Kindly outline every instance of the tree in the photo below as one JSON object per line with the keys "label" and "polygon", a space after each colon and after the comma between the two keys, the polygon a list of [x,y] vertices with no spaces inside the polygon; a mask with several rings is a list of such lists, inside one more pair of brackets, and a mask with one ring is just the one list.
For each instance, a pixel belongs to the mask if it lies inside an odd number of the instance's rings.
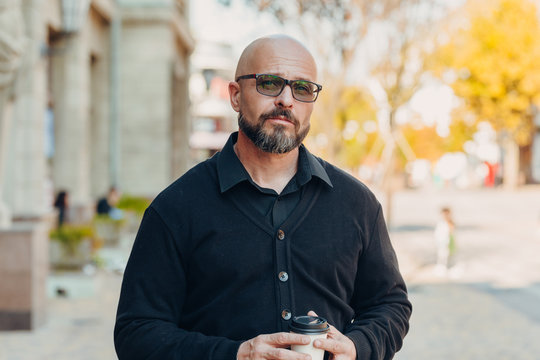
{"label": "tree", "polygon": [[[463,106],[456,112],[455,121],[464,121],[462,114],[474,114],[477,121],[488,120],[498,133],[501,142],[505,148],[505,163],[504,183],[513,188],[518,182],[518,155],[517,146],[527,147],[531,145],[534,126],[534,107],[540,105],[540,64],[538,60],[540,53],[540,26],[537,15],[537,7],[529,0],[470,0],[467,5],[464,24],[450,32],[448,41],[436,51],[436,74],[447,81],[457,96],[463,99]],[[526,174],[529,169],[522,169]]]}
{"label": "tree", "polygon": [[425,61],[427,52],[436,23],[443,13],[444,8],[436,1],[431,0],[409,0],[400,2],[398,11],[393,12],[385,21],[385,35],[382,39],[386,45],[378,63],[372,70],[372,74],[378,82],[384,93],[385,97],[381,105],[386,111],[388,115],[384,146],[382,157],[384,171],[383,182],[386,198],[386,205],[385,212],[389,223],[392,218],[392,200],[395,186],[396,170],[404,168],[397,162],[399,155],[404,156],[406,161],[414,160],[416,156],[396,122],[396,117],[402,106],[408,103],[422,84],[422,78],[426,71]]}
{"label": "tree", "polygon": [[446,142],[437,132],[435,125],[431,126],[427,126],[423,124],[409,124],[403,125],[402,129],[403,135],[414,152],[417,157],[421,159],[425,159],[433,162],[440,158],[444,154]]}
{"label": "tree", "polygon": [[[314,113],[311,121],[312,125],[307,141],[309,148],[326,158],[328,138],[323,125],[329,122],[335,130],[339,139],[334,146],[336,160],[342,165],[355,172],[368,155],[369,151],[378,137],[376,117],[376,109],[374,100],[368,91],[356,87],[344,87],[341,98],[331,106],[335,111],[331,118],[323,118],[319,112]],[[330,106],[330,102],[334,100],[334,93],[330,83],[328,91],[322,93],[317,101],[320,102],[319,107],[325,108]]]}
{"label": "tree", "polygon": [[[307,39],[316,49],[326,63],[325,70],[342,75],[346,73],[354,58],[359,44],[364,38],[374,22],[386,19],[390,14],[398,9],[403,0],[383,0],[377,1],[363,0],[245,0],[249,4],[254,6],[260,11],[270,13],[282,24],[292,22],[298,24]],[[331,63],[338,67],[330,67]]]}

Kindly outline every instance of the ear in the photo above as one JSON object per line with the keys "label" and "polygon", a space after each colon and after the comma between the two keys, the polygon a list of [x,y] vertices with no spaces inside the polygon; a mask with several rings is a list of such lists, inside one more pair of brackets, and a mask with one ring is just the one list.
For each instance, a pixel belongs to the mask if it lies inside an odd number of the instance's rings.
{"label": "ear", "polygon": [[241,111],[240,110],[240,94],[241,90],[240,89],[240,85],[236,82],[230,82],[228,87],[230,99],[230,101],[232,108],[237,112]]}

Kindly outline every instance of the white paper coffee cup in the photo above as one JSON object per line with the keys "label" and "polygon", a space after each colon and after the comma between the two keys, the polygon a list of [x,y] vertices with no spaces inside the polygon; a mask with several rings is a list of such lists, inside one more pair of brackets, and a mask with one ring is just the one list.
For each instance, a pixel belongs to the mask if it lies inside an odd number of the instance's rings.
{"label": "white paper coffee cup", "polygon": [[312,360],[323,360],[324,356],[324,350],[315,348],[313,346],[313,341],[320,338],[326,338],[329,330],[329,326],[325,318],[313,316],[298,316],[293,318],[290,328],[291,332],[310,336],[311,340],[310,344],[304,345],[291,345],[291,350],[297,352],[311,355]]}

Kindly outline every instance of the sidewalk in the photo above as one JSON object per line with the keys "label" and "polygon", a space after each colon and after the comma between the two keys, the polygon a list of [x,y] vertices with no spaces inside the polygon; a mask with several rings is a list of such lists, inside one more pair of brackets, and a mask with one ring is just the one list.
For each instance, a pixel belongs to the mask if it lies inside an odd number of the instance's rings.
{"label": "sidewalk", "polygon": [[[410,331],[405,340],[403,349],[395,356],[396,360],[501,360],[506,359],[531,360],[540,358],[540,298],[540,235],[537,231],[540,214],[540,188],[526,188],[514,193],[499,190],[455,191],[407,191],[396,194],[394,201],[394,217],[391,229],[391,235],[414,307]],[[92,275],[60,273],[52,274],[49,279],[49,303],[48,320],[44,326],[32,332],[0,332],[0,360],[73,360],[116,359],[112,337],[116,308],[122,276],[116,271],[127,258],[131,239],[127,239],[120,249],[105,249],[106,267]],[[434,272],[435,250],[433,236],[433,228],[441,205],[452,206],[457,224],[458,266],[446,276]],[[60,286],[66,290],[66,297],[58,297],[54,291]]]}
{"label": "sidewalk", "polygon": [[[48,311],[46,324],[34,331],[24,331],[0,332],[0,360],[77,360],[116,359],[113,342],[113,329],[122,276],[117,270],[127,259],[132,238],[125,238],[121,248],[103,248],[100,254],[105,263],[105,268],[88,275],[81,272],[61,272],[51,273],[48,280]],[[66,294],[59,296],[57,291],[61,289]]]}
{"label": "sidewalk", "polygon": [[451,283],[447,284],[428,284],[410,287],[410,297],[414,307],[410,325],[410,331],[405,340],[403,348],[396,356],[394,360],[506,360],[538,360],[540,352],[540,318],[538,308],[540,296],[528,293],[528,289],[496,289],[487,284],[470,284]]}
{"label": "sidewalk", "polygon": [[[396,195],[395,210],[396,217],[392,227],[392,238],[399,258],[402,271],[407,281],[413,308],[410,331],[405,340],[403,348],[396,356],[395,360],[467,360],[480,359],[501,360],[506,359],[535,360],[540,358],[540,266],[540,236],[539,230],[540,210],[540,189],[532,187],[512,193],[499,190],[487,190],[456,192],[404,192]],[[433,228],[439,208],[448,204],[453,210],[457,227],[457,265],[446,274],[438,273],[435,268],[435,246],[433,236]]]}

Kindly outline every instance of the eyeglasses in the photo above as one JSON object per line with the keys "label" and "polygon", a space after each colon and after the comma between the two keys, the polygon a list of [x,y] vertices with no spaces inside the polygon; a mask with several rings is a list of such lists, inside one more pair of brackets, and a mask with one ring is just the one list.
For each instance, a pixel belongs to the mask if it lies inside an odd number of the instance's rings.
{"label": "eyeglasses", "polygon": [[265,74],[251,74],[239,76],[236,80],[236,82],[242,79],[247,79],[256,78],[256,90],[261,94],[268,96],[276,97],[280,95],[287,84],[291,87],[293,99],[303,102],[314,102],[317,98],[320,91],[322,90],[322,86],[313,82],[305,80],[288,80],[277,75]]}

